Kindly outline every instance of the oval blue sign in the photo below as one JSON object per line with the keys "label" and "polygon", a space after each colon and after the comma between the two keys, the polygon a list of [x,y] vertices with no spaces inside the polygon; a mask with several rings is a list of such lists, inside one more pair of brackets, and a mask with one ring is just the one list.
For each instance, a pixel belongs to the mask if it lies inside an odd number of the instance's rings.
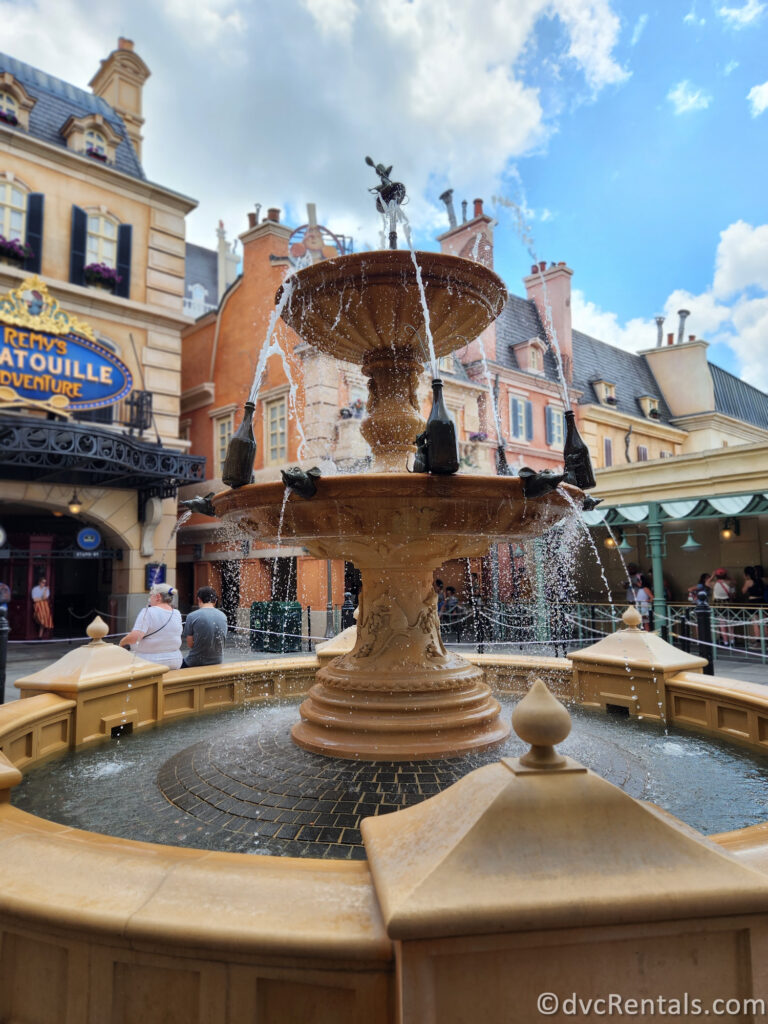
{"label": "oval blue sign", "polygon": [[132,391],[133,381],[129,369],[111,352],[97,343],[72,333],[63,336],[0,323],[0,384],[12,388],[20,397],[34,401],[47,401],[57,395],[67,397],[67,410],[78,411],[104,407],[115,403]]}
{"label": "oval blue sign", "polygon": [[93,551],[99,548],[102,539],[99,531],[93,527],[89,526],[81,529],[77,535],[77,543],[81,550],[88,551]]}

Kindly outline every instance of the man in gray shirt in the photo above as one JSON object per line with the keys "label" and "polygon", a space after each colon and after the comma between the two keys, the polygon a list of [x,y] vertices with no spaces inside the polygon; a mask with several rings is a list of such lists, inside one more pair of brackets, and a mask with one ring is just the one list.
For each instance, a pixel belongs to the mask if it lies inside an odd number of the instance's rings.
{"label": "man in gray shirt", "polygon": [[218,595],[213,588],[206,586],[200,588],[197,593],[197,602],[198,608],[187,616],[182,635],[190,649],[182,664],[181,668],[219,664],[222,662],[224,645],[228,630],[228,624],[225,614],[217,609]]}

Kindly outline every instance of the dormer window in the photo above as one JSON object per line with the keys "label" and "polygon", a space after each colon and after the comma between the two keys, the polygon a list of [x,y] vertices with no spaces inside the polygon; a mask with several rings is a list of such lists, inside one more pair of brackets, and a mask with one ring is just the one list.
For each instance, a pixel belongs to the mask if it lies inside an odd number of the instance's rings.
{"label": "dormer window", "polygon": [[68,148],[95,161],[111,164],[115,162],[116,150],[123,138],[101,114],[90,114],[80,117],[70,116],[61,129],[61,133],[66,140]]}
{"label": "dormer window", "polygon": [[652,396],[644,395],[640,397],[639,401],[644,414],[647,418],[658,420],[660,416],[659,405],[659,400]]}
{"label": "dormer window", "polygon": [[615,384],[611,382],[600,379],[592,382],[599,401],[603,404],[616,407],[617,401]]}
{"label": "dormer window", "polygon": [[37,100],[29,95],[24,87],[13,76],[9,71],[0,72],[0,124],[4,124],[14,127],[19,127],[25,130],[29,130],[29,115]]}
{"label": "dormer window", "polygon": [[544,373],[544,365],[543,361],[544,353],[544,343],[539,337],[534,337],[525,342],[519,343],[513,347],[517,363],[521,370],[540,375]]}
{"label": "dormer window", "polygon": [[18,104],[14,97],[7,91],[0,91],[0,120],[12,126],[18,125]]}

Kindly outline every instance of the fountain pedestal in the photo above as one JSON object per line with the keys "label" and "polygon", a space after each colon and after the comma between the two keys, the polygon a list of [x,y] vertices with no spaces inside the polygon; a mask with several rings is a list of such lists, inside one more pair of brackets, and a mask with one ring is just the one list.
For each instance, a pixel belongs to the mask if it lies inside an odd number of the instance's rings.
{"label": "fountain pedestal", "polygon": [[432,583],[434,565],[426,567],[361,568],[362,586],[355,649],[337,658],[316,674],[317,682],[301,707],[302,721],[292,728],[293,741],[306,749],[339,757],[388,760],[413,759],[415,749],[422,758],[449,756],[491,746],[508,736],[509,726],[498,717],[499,706],[484,681],[482,671],[446,649],[441,639],[436,596]]}

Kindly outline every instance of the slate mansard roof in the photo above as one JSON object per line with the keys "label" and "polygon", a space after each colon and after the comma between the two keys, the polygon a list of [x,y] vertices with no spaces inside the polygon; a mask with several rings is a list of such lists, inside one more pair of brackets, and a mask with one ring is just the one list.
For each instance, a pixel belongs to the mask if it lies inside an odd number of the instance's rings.
{"label": "slate mansard roof", "polygon": [[572,333],[574,366],[573,381],[575,388],[582,392],[581,404],[600,404],[592,382],[603,380],[615,385],[617,410],[628,415],[644,417],[639,401],[640,396],[650,396],[658,400],[659,422],[670,423],[671,415],[655,378],[645,357],[616,347],[573,329]]}
{"label": "slate mansard roof", "polygon": [[[659,422],[671,423],[672,416],[645,356],[627,351],[573,329],[573,387],[582,394],[578,404],[602,405],[593,384],[600,379],[615,384],[617,411],[644,419],[639,400],[640,396],[650,396],[658,400]],[[496,323],[497,335],[497,361],[509,369],[520,371],[512,346],[539,337],[546,345],[543,367],[545,380],[559,383],[555,357],[546,341],[546,334],[534,301],[511,295]],[[712,363],[708,363],[714,385],[715,411],[768,431],[768,395]]]}
{"label": "slate mansard roof", "polygon": [[714,386],[715,404],[715,411],[748,423],[768,431],[768,395],[738,378],[716,365],[709,363]]}
{"label": "slate mansard roof", "polygon": [[31,111],[28,134],[50,144],[66,148],[66,141],[60,131],[70,116],[80,117],[90,114],[100,114],[122,139],[116,149],[114,168],[127,175],[144,180],[145,175],[133,146],[127,134],[123,120],[105,100],[88,91],[76,87],[8,55],[0,53],[0,72],[7,71],[22,84],[29,94],[37,101]]}

